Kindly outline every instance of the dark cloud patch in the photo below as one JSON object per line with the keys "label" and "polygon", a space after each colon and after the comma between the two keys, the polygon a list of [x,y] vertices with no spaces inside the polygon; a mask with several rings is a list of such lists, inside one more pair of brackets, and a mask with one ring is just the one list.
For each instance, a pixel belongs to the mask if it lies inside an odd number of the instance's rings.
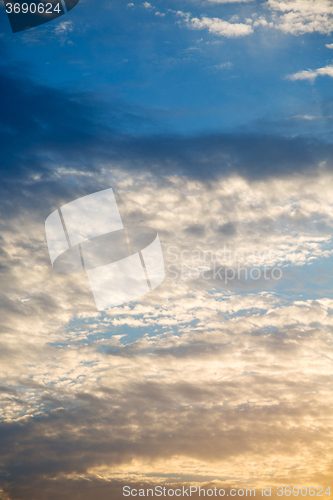
{"label": "dark cloud patch", "polygon": [[185,229],[185,231],[189,234],[193,236],[201,237],[205,236],[205,231],[206,233],[205,226],[203,225],[197,224],[193,224]]}
{"label": "dark cloud patch", "polygon": [[10,179],[21,173],[26,174],[40,172],[50,163],[56,164],[63,157],[67,157],[69,161],[75,161],[74,153],[78,161],[84,169],[84,159],[88,152],[85,144],[90,146],[90,154],[92,147],[92,141],[96,145],[99,141],[94,118],[96,114],[93,107],[59,91],[34,83],[27,78],[18,77],[13,71],[6,72],[2,69],[0,76],[0,86],[2,98],[2,109],[0,126],[2,131],[1,152],[2,159],[1,166],[4,175],[9,174]]}
{"label": "dark cloud patch", "polygon": [[224,224],[219,226],[218,231],[225,236],[232,236],[236,234],[236,226],[234,223],[230,222]]}
{"label": "dark cloud patch", "polygon": [[14,388],[9,387],[1,385],[0,386],[0,393],[2,393],[13,394],[13,395],[17,394],[18,391]]}
{"label": "dark cloud patch", "polygon": [[[146,130],[150,119],[142,110],[133,109],[125,103],[103,104],[90,95],[60,91],[37,83],[13,69],[2,67],[0,74],[0,86],[2,98],[2,111],[0,119],[1,140],[1,166],[3,181],[29,180],[29,186],[35,183],[46,190],[45,183],[49,182],[55,168],[74,169],[81,171],[98,172],[100,163],[111,169],[116,166],[126,169],[150,171],[160,176],[171,174],[180,174],[202,179],[212,180],[217,177],[237,173],[251,179],[257,179],[269,176],[286,176],[301,172],[314,173],[320,163],[325,163],[328,169],[333,165],[333,145],[314,139],[274,136],[259,134],[225,133],[205,134],[194,136],[184,136],[168,134],[143,133],[138,131]],[[52,196],[60,190],[52,182]]]}

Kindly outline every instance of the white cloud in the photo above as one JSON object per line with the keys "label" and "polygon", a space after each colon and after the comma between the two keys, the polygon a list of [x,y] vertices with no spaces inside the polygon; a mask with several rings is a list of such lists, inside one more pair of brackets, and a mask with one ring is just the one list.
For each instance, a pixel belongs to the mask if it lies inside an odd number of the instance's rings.
{"label": "white cloud", "polygon": [[319,120],[323,118],[322,116],[304,115],[297,115],[292,118],[303,120],[310,121]]}
{"label": "white cloud", "polygon": [[291,75],[288,75],[287,78],[293,81],[302,80],[308,80],[312,82],[313,83],[318,76],[329,76],[333,78],[333,65],[328,65],[328,66],[314,70],[304,70]]}
{"label": "white cloud", "polygon": [[205,16],[202,16],[201,19],[197,18],[191,18],[188,14],[186,15],[182,13],[177,13],[178,15],[182,15],[185,17],[185,21],[187,25],[190,29],[197,30],[208,29],[209,32],[219,36],[224,36],[230,38],[234,38],[248,35],[253,32],[252,26],[248,24],[236,23],[231,23],[219,18],[209,18]]}
{"label": "white cloud", "polygon": [[325,48],[332,49],[333,49],[333,43],[329,44],[324,45],[327,47]]}
{"label": "white cloud", "polygon": [[56,27],[54,30],[55,33],[61,35],[63,35],[73,31],[73,25],[72,21],[65,21],[67,22],[63,22],[56,26]]}
{"label": "white cloud", "polygon": [[40,43],[44,43],[46,32],[47,30],[47,36],[49,40],[56,40],[61,45],[68,44],[70,45],[74,43],[69,39],[70,34],[75,30],[77,31],[77,29],[72,21],[66,21],[58,24],[52,27],[42,27],[38,30],[29,30],[25,31],[22,35],[24,42],[29,45],[32,45]]}
{"label": "white cloud", "polygon": [[230,69],[233,65],[233,63],[229,62],[224,62],[226,63],[222,63],[212,66],[216,69]]}
{"label": "white cloud", "polygon": [[[204,15],[200,19],[196,17],[192,17],[190,13],[186,13],[179,11],[175,14],[184,18],[188,26],[192,29],[207,29],[212,33],[222,36],[230,37],[237,37],[251,34],[254,27],[266,27],[278,29],[286,33],[290,33],[294,35],[299,35],[316,32],[323,34],[331,34],[333,31],[333,0],[268,0],[263,5],[267,7],[271,12],[271,18],[269,19],[262,15],[258,16],[257,13],[252,14],[252,19],[246,19],[246,23],[233,23],[238,17],[238,15],[232,16],[229,22],[219,18],[210,18]],[[208,0],[211,4],[241,3],[241,0]],[[327,44],[326,48],[332,48],[333,44]]]}
{"label": "white cloud", "polygon": [[[330,34],[333,30],[333,4],[332,0],[268,0],[267,5],[273,11],[276,16],[275,23],[275,27],[286,33],[290,33],[297,35],[307,33],[318,32],[324,34]],[[276,15],[281,12],[280,16]]]}
{"label": "white cloud", "polygon": [[146,9],[155,9],[154,5],[153,7],[149,2],[144,2],[143,5]]}
{"label": "white cloud", "polygon": [[221,4],[232,3],[248,3],[253,1],[255,0],[208,0],[208,2],[213,3]]}
{"label": "white cloud", "polygon": [[[102,314],[96,312],[86,279],[83,275],[66,276],[54,273],[48,259],[43,223],[38,205],[35,213],[21,209],[18,218],[0,220],[3,282],[0,347],[1,382],[11,390],[4,393],[2,411],[7,433],[18,425],[26,434],[11,451],[11,462],[46,461],[41,474],[52,476],[52,484],[60,482],[62,473],[103,478],[122,478],[129,483],[137,473],[144,480],[164,476],[161,480],[170,482],[170,475],[175,474],[179,481],[190,474],[200,482],[202,477],[227,477],[236,485],[256,485],[278,483],[301,484],[305,476],[329,483],[331,476],[333,430],[327,427],[332,405],[331,378],[333,303],[331,297],[321,300],[300,299],[297,292],[289,299],[274,292],[238,293],[184,280],[177,283],[168,278],[161,287],[138,302],[111,309]],[[122,218],[130,224],[139,221],[158,230],[165,249],[171,244],[185,251],[195,248],[219,250],[227,238],[218,228],[232,222],[239,229],[231,237],[238,250],[259,249],[262,254],[270,243],[276,248],[297,250],[299,264],[321,256],[327,241],[317,233],[315,222],[333,219],[332,174],[327,174],[249,181],[237,175],[215,181],[207,188],[206,182],[174,176],[163,182],[148,174],[111,170],[93,174],[100,183],[113,186],[121,199]],[[58,169],[53,178],[80,180],[80,185],[91,182],[92,176]],[[44,459],[48,452],[53,456],[55,444],[58,460],[64,460],[63,468],[56,469]],[[205,237],[198,237],[199,224],[204,225]],[[304,442],[314,458],[309,461]],[[276,448],[276,442],[285,444]]]}
{"label": "white cloud", "polygon": [[268,22],[264,16],[260,16],[258,19],[256,16],[252,16],[254,17],[253,24],[253,26],[268,26],[273,27],[273,23],[268,23]]}

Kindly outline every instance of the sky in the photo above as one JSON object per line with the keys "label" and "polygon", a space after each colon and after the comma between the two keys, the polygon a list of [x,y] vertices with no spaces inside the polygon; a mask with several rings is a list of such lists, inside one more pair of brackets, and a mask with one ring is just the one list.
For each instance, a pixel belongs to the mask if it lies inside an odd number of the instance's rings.
{"label": "sky", "polygon": [[[332,362],[333,358],[333,244],[332,240],[333,140],[333,0],[157,0],[153,3],[112,0],[82,0],[63,17],[26,31],[12,33],[3,2],[0,6],[0,128],[1,132],[0,233],[0,500],[60,500],[122,499],[125,484],[132,488],[197,486],[224,489],[254,488],[258,497],[262,488],[272,487],[272,498],[277,498],[277,486],[311,486],[333,490]],[[159,233],[167,276],[158,289],[124,305],[98,312],[86,274],[59,274],[52,268],[45,236],[45,220],[54,210],[76,199],[112,187],[124,225],[149,226]]]}

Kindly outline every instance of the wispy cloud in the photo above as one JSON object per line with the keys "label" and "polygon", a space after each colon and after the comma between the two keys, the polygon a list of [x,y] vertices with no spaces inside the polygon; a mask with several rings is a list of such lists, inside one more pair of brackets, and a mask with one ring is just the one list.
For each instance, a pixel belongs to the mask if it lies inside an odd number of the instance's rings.
{"label": "wispy cloud", "polygon": [[229,62],[225,62],[223,63],[217,64],[213,66],[216,69],[231,69],[233,67],[233,63]]}

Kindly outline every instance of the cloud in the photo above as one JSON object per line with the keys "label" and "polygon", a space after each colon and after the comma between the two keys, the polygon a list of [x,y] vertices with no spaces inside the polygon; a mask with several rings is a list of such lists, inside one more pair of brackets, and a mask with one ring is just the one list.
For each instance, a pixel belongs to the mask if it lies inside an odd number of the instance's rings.
{"label": "cloud", "polygon": [[[258,13],[254,12],[251,19],[247,19],[247,24],[241,24],[231,23],[215,17],[211,18],[203,15],[200,19],[197,17],[191,18],[190,14],[184,14],[180,12],[177,14],[186,17],[187,26],[193,29],[208,29],[210,33],[221,36],[232,37],[244,36],[253,33],[253,28],[260,26],[278,29],[286,33],[290,33],[296,36],[315,32],[328,35],[332,33],[333,29],[333,4],[331,0],[323,0],[319,2],[311,0],[268,0],[262,5],[271,11],[271,20],[268,20],[262,15],[258,17]],[[246,1],[220,0],[207,0],[212,4],[229,4],[250,3],[251,0]]]}
{"label": "cloud", "polygon": [[233,67],[233,63],[229,62],[227,62],[223,63],[217,64],[213,66],[216,69],[229,69]]}
{"label": "cloud", "polygon": [[[162,177],[169,174],[187,175],[194,178],[210,180],[226,176],[233,172],[250,179],[257,179],[269,176],[277,177],[293,175],[298,172],[316,171],[323,164],[330,170],[333,165],[333,146],[320,138],[308,137],[282,135],[284,130],[277,135],[269,132],[274,130],[274,123],[266,123],[259,132],[238,130],[227,132],[184,135],[159,131],[158,115],[153,120],[151,110],[132,106],[120,100],[104,103],[87,93],[59,91],[34,82],[22,72],[18,73],[16,69],[2,67],[0,73],[0,86],[6,94],[6,102],[0,117],[0,125],[2,129],[1,153],[2,189],[10,182],[13,197],[15,189],[15,178],[22,175],[32,186],[37,178],[44,182],[45,190],[57,189],[52,176],[53,171],[90,172],[90,176],[104,168],[121,168],[127,171],[151,172]],[[77,192],[75,187],[69,183],[66,187],[67,194]],[[37,202],[33,196],[30,200],[31,206]],[[20,196],[19,188],[16,196]]]}
{"label": "cloud", "polygon": [[277,16],[274,23],[275,27],[286,33],[290,33],[294,35],[299,35],[307,33],[317,32],[323,34],[330,34],[333,30],[333,4],[331,0],[323,0],[319,1],[307,0],[268,0],[267,5],[275,14],[280,13],[280,16]]}
{"label": "cloud", "polygon": [[[1,113],[0,124],[2,131],[1,152],[2,190],[10,186],[13,198],[22,194],[14,179],[22,178],[34,188],[38,179],[45,191],[58,189],[53,172],[76,172],[97,179],[97,173],[104,169],[121,168],[127,171],[151,172],[162,178],[167,175],[178,174],[208,181],[227,176],[232,172],[250,179],[290,176],[298,172],[316,171],[324,163],[329,170],[333,165],[333,146],[318,139],[303,137],[286,137],[268,134],[270,125],[265,124],[265,134],[240,132],[181,135],[167,133],[157,134],[158,126],[143,109],[133,108],[122,102],[102,103],[89,94],[71,93],[60,91],[36,84],[27,77],[17,75],[16,71],[3,68],[0,74],[0,86],[6,94],[6,102]],[[73,184],[67,183],[65,196],[70,197],[79,192]],[[36,196],[31,196],[29,203],[33,206],[37,204]],[[107,108],[108,122],[104,122]],[[94,187],[102,189],[97,181]],[[14,211],[16,204],[10,205]]]}
{"label": "cloud", "polygon": [[204,16],[201,17],[201,19],[195,17],[191,18],[188,15],[185,20],[187,26],[191,29],[197,30],[208,29],[209,32],[219,36],[224,36],[228,38],[233,38],[245,36],[251,34],[253,30],[252,26],[248,24],[236,23],[231,23],[215,17],[211,18]]}
{"label": "cloud", "polygon": [[155,9],[154,5],[153,7],[149,2],[144,2],[142,5],[147,9],[152,10],[150,9]]}
{"label": "cloud", "polygon": [[246,3],[251,2],[256,0],[208,0],[208,2],[213,3],[219,4],[234,3]]}
{"label": "cloud", "polygon": [[328,66],[314,70],[307,70],[301,71],[291,75],[288,75],[287,78],[293,81],[302,80],[308,80],[313,83],[318,76],[329,76],[333,78],[333,65],[328,65]]}
{"label": "cloud", "polygon": [[[303,478],[328,485],[332,474],[332,430],[326,426],[331,411],[332,297],[313,297],[313,275],[308,291],[304,276],[313,259],[318,262],[329,251],[332,223],[332,175],[327,172],[249,179],[234,173],[212,181],[184,175],[160,175],[141,169],[128,171],[105,162],[95,172],[54,167],[46,182],[40,177],[27,181],[24,170],[14,178],[19,197],[7,194],[1,222],[1,356],[2,422],[0,426],[1,485],[4,498],[56,500],[60,497],[91,499],[92,490],[103,498],[121,498],[123,484],[185,484],[194,481],[202,486],[212,481],[226,488],[244,485],[261,488],[262,484],[301,484]],[[158,228],[167,261],[169,244],[188,251],[182,264],[191,266],[191,250],[220,250],[224,244],[241,252],[256,250],[259,260],[270,244],[274,250],[296,252],[296,266],[302,274],[293,292],[255,288],[240,292],[198,280],[167,278],[162,287],[139,301],[97,314],[85,276],[55,274],[49,262],[44,233],[44,221],[51,205],[57,206],[99,186],[113,186],[124,222],[147,225]],[[273,253],[274,265],[279,258]],[[269,263],[268,253],[263,262]]]}
{"label": "cloud", "polygon": [[62,22],[57,25],[54,30],[55,33],[61,35],[63,35],[73,31],[73,25],[72,21],[65,21],[67,22]]}

